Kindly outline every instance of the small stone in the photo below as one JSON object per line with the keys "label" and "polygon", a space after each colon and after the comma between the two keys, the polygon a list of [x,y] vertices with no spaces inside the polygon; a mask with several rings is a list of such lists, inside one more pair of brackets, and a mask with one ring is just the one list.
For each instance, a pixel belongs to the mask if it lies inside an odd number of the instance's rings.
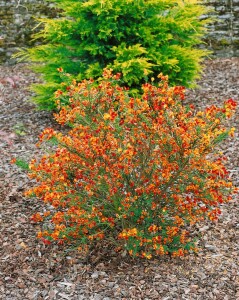
{"label": "small stone", "polygon": [[104,279],[100,281],[101,283],[101,284],[105,285],[106,284],[106,280]]}
{"label": "small stone", "polygon": [[91,276],[92,279],[97,279],[99,277],[99,273],[98,272],[94,272]]}
{"label": "small stone", "polygon": [[98,294],[94,294],[94,295],[93,299],[96,300],[102,300],[102,296]]}
{"label": "small stone", "polygon": [[194,290],[196,290],[200,287],[197,285],[191,285],[191,289]]}
{"label": "small stone", "polygon": [[208,230],[209,228],[209,226],[204,226],[200,228],[199,231],[200,232],[204,232]]}
{"label": "small stone", "polygon": [[6,282],[7,281],[11,279],[12,278],[8,276],[4,278]]}
{"label": "small stone", "polygon": [[113,282],[109,282],[108,285],[111,289],[113,287],[115,283]]}
{"label": "small stone", "polygon": [[140,284],[143,284],[141,285],[145,284],[145,280],[140,280]]}
{"label": "small stone", "polygon": [[213,252],[217,252],[217,248],[215,246],[208,244],[206,244],[205,247],[206,249]]}

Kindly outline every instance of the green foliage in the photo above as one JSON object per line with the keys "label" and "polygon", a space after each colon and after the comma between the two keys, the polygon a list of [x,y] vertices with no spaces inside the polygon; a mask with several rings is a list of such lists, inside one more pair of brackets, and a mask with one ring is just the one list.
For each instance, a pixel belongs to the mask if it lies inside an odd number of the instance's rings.
{"label": "green foliage", "polygon": [[178,84],[186,86],[191,86],[201,71],[200,63],[209,51],[196,49],[195,46],[199,44],[205,31],[205,24],[209,21],[200,17],[207,11],[197,0],[87,0],[52,0],[63,11],[61,17],[57,19],[40,19],[42,30],[35,35],[34,39],[41,40],[45,43],[32,48],[22,50],[18,56],[36,63],[34,69],[42,75],[43,84],[34,85],[33,89],[36,93],[35,101],[42,109],[51,109],[55,107],[53,94],[60,86],[61,79],[57,68],[62,67],[66,73],[73,74],[78,81],[87,78],[96,78],[101,76],[103,68],[107,67],[123,74],[122,84],[138,89],[144,81],[156,76],[161,72],[168,75],[172,85]]}
{"label": "green foliage", "polygon": [[26,160],[16,159],[15,164],[20,168],[24,170],[30,171],[29,170],[29,166],[28,162],[24,161]]}

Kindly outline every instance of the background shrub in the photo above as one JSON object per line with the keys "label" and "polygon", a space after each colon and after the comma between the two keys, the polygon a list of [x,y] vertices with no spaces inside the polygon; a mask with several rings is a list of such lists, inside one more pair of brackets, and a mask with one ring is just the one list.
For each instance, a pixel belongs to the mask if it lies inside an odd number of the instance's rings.
{"label": "background shrub", "polygon": [[156,77],[160,72],[168,74],[172,85],[179,84],[185,86],[191,85],[200,73],[200,61],[209,53],[205,50],[200,50],[194,47],[200,43],[205,30],[204,26],[207,21],[201,18],[207,9],[196,1],[188,0],[183,1],[179,0],[94,0],[87,1],[77,0],[52,0],[64,11],[60,19],[41,19],[42,30],[34,36],[45,43],[26,50],[22,50],[19,56],[23,56],[36,64],[34,68],[42,77],[44,83],[35,85],[33,89],[36,93],[35,101],[42,109],[52,109],[56,107],[52,96],[54,91],[58,89],[61,81],[57,68],[62,67],[67,73],[74,74],[77,80],[100,77],[104,67],[112,68],[116,72],[122,72],[122,80],[124,84],[133,88],[139,88],[146,78]]}
{"label": "background shrub", "polygon": [[219,204],[230,200],[230,194],[235,190],[228,180],[228,173],[223,164],[224,159],[212,150],[226,137],[233,134],[233,129],[227,131],[221,124],[223,119],[232,115],[236,105],[232,99],[226,101],[223,108],[212,106],[201,112],[194,112],[192,107],[183,106],[184,88],[178,87],[168,88],[167,77],[161,76],[162,81],[158,87],[147,84],[143,84],[143,95],[139,98],[131,98],[126,90],[116,85],[114,81],[120,78],[118,74],[112,77],[110,71],[104,70],[104,80],[97,87],[92,80],[77,84],[75,80],[67,89],[67,95],[59,91],[58,95],[70,98],[70,105],[62,107],[55,119],[61,124],[69,124],[72,128],[67,136],[48,128],[41,135],[41,142],[48,140],[57,145],[57,149],[51,153],[44,156],[39,161],[33,160],[30,165],[30,177],[36,179],[39,184],[26,193],[40,198],[51,206],[44,214],[37,213],[31,218],[36,221],[45,221],[49,226],[37,234],[46,242],[57,241],[70,243],[84,249],[100,240],[105,240],[116,247],[127,249],[130,255],[149,258],[153,255],[162,255],[170,253],[174,256],[184,255],[190,249],[194,249],[194,245],[189,236],[186,225],[191,224],[208,217],[212,220],[216,220],[220,211]]}

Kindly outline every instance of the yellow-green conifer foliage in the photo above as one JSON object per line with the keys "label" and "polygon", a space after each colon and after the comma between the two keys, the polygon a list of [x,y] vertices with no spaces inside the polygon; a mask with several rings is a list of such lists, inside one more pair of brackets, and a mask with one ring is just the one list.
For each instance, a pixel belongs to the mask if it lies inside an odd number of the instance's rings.
{"label": "yellow-green conifer foliage", "polygon": [[52,0],[63,11],[60,18],[54,19],[45,18],[40,20],[43,29],[33,37],[42,40],[43,44],[21,51],[20,56],[34,63],[34,69],[41,75],[44,82],[33,87],[36,93],[35,100],[39,107],[45,109],[54,109],[55,105],[53,93],[59,88],[61,78],[57,68],[63,68],[64,72],[72,74],[79,80],[99,77],[102,73],[103,67],[112,68],[114,72],[122,72],[122,83],[134,89],[139,88],[144,81],[156,76],[161,72],[169,76],[171,84],[189,86],[195,81],[201,71],[200,62],[209,53],[205,50],[196,48],[205,32],[205,25],[208,21],[201,17],[207,9],[195,0],[115,0]]}

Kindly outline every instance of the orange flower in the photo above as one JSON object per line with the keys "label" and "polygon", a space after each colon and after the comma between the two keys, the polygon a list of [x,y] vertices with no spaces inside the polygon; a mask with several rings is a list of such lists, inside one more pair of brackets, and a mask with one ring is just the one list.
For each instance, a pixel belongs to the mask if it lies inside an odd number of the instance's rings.
{"label": "orange flower", "polygon": [[34,213],[36,214],[32,215],[31,220],[34,222],[39,222],[43,221],[43,219],[41,215],[39,214],[41,213]]}
{"label": "orange flower", "polygon": [[13,158],[10,162],[11,164],[15,164],[17,160],[15,159],[17,158]]}

